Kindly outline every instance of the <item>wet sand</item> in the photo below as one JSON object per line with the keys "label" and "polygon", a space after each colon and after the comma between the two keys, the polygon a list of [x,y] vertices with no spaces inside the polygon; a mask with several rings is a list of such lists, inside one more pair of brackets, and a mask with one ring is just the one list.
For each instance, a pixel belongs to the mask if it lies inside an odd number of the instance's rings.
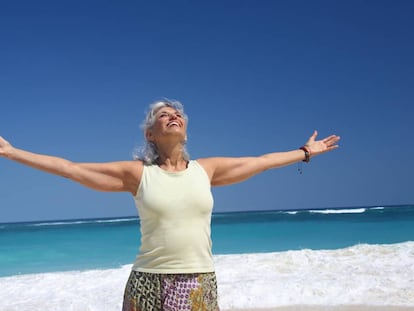
{"label": "wet sand", "polygon": [[230,311],[414,311],[414,305],[409,307],[401,306],[380,306],[358,305],[351,305],[329,306],[317,306],[299,305],[297,306],[290,306],[273,308],[265,309],[233,309]]}

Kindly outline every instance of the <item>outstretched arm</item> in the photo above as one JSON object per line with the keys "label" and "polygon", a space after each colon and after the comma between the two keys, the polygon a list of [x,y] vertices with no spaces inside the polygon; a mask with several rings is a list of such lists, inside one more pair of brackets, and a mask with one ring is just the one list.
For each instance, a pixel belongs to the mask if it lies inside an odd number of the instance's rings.
{"label": "outstretched arm", "polygon": [[40,170],[56,175],[68,178],[85,186],[100,191],[122,192],[120,191],[135,193],[138,186],[142,169],[142,163],[138,161],[127,161],[104,163],[77,163],[58,157],[34,153],[13,147],[10,143],[0,136],[0,156],[34,168]]}
{"label": "outstretched arm", "polygon": [[317,131],[315,131],[304,146],[305,151],[300,149],[284,152],[271,153],[256,157],[225,158],[212,158],[200,159],[199,162],[206,170],[213,186],[227,185],[243,181],[265,170],[277,168],[293,164],[305,160],[307,151],[309,158],[334,150],[338,147],[337,143],[341,137],[334,135],[329,136],[321,140],[316,140],[317,135]]}

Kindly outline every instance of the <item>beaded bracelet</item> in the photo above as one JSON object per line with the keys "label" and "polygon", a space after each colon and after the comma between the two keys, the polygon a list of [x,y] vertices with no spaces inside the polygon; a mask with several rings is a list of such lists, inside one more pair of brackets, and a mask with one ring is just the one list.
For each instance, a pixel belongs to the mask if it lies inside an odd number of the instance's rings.
{"label": "beaded bracelet", "polygon": [[300,147],[299,149],[304,151],[305,155],[305,159],[302,161],[307,163],[310,162],[310,152],[308,148],[304,146]]}

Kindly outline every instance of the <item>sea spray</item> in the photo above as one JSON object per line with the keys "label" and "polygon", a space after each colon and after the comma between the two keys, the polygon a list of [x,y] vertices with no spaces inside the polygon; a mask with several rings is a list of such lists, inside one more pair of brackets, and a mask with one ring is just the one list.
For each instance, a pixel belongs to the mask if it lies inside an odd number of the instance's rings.
{"label": "sea spray", "polygon": [[[253,254],[229,255],[215,255],[215,260],[219,292],[220,309],[243,308],[267,308],[288,305],[311,304],[324,306],[350,304],[414,306],[414,241],[389,245],[369,245],[363,244],[336,250],[303,250]],[[23,309],[27,311],[49,310],[72,311],[98,310],[117,311],[121,309],[123,290],[132,265],[127,265],[116,269],[62,272],[24,275],[0,278],[0,310],[16,311]]]}

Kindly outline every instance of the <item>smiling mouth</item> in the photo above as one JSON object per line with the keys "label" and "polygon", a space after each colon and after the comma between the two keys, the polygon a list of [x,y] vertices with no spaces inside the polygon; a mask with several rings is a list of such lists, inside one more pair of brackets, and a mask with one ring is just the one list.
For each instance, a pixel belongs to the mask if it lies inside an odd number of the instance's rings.
{"label": "smiling mouth", "polygon": [[180,127],[180,124],[178,122],[174,121],[167,124],[168,127],[174,126],[176,126]]}

